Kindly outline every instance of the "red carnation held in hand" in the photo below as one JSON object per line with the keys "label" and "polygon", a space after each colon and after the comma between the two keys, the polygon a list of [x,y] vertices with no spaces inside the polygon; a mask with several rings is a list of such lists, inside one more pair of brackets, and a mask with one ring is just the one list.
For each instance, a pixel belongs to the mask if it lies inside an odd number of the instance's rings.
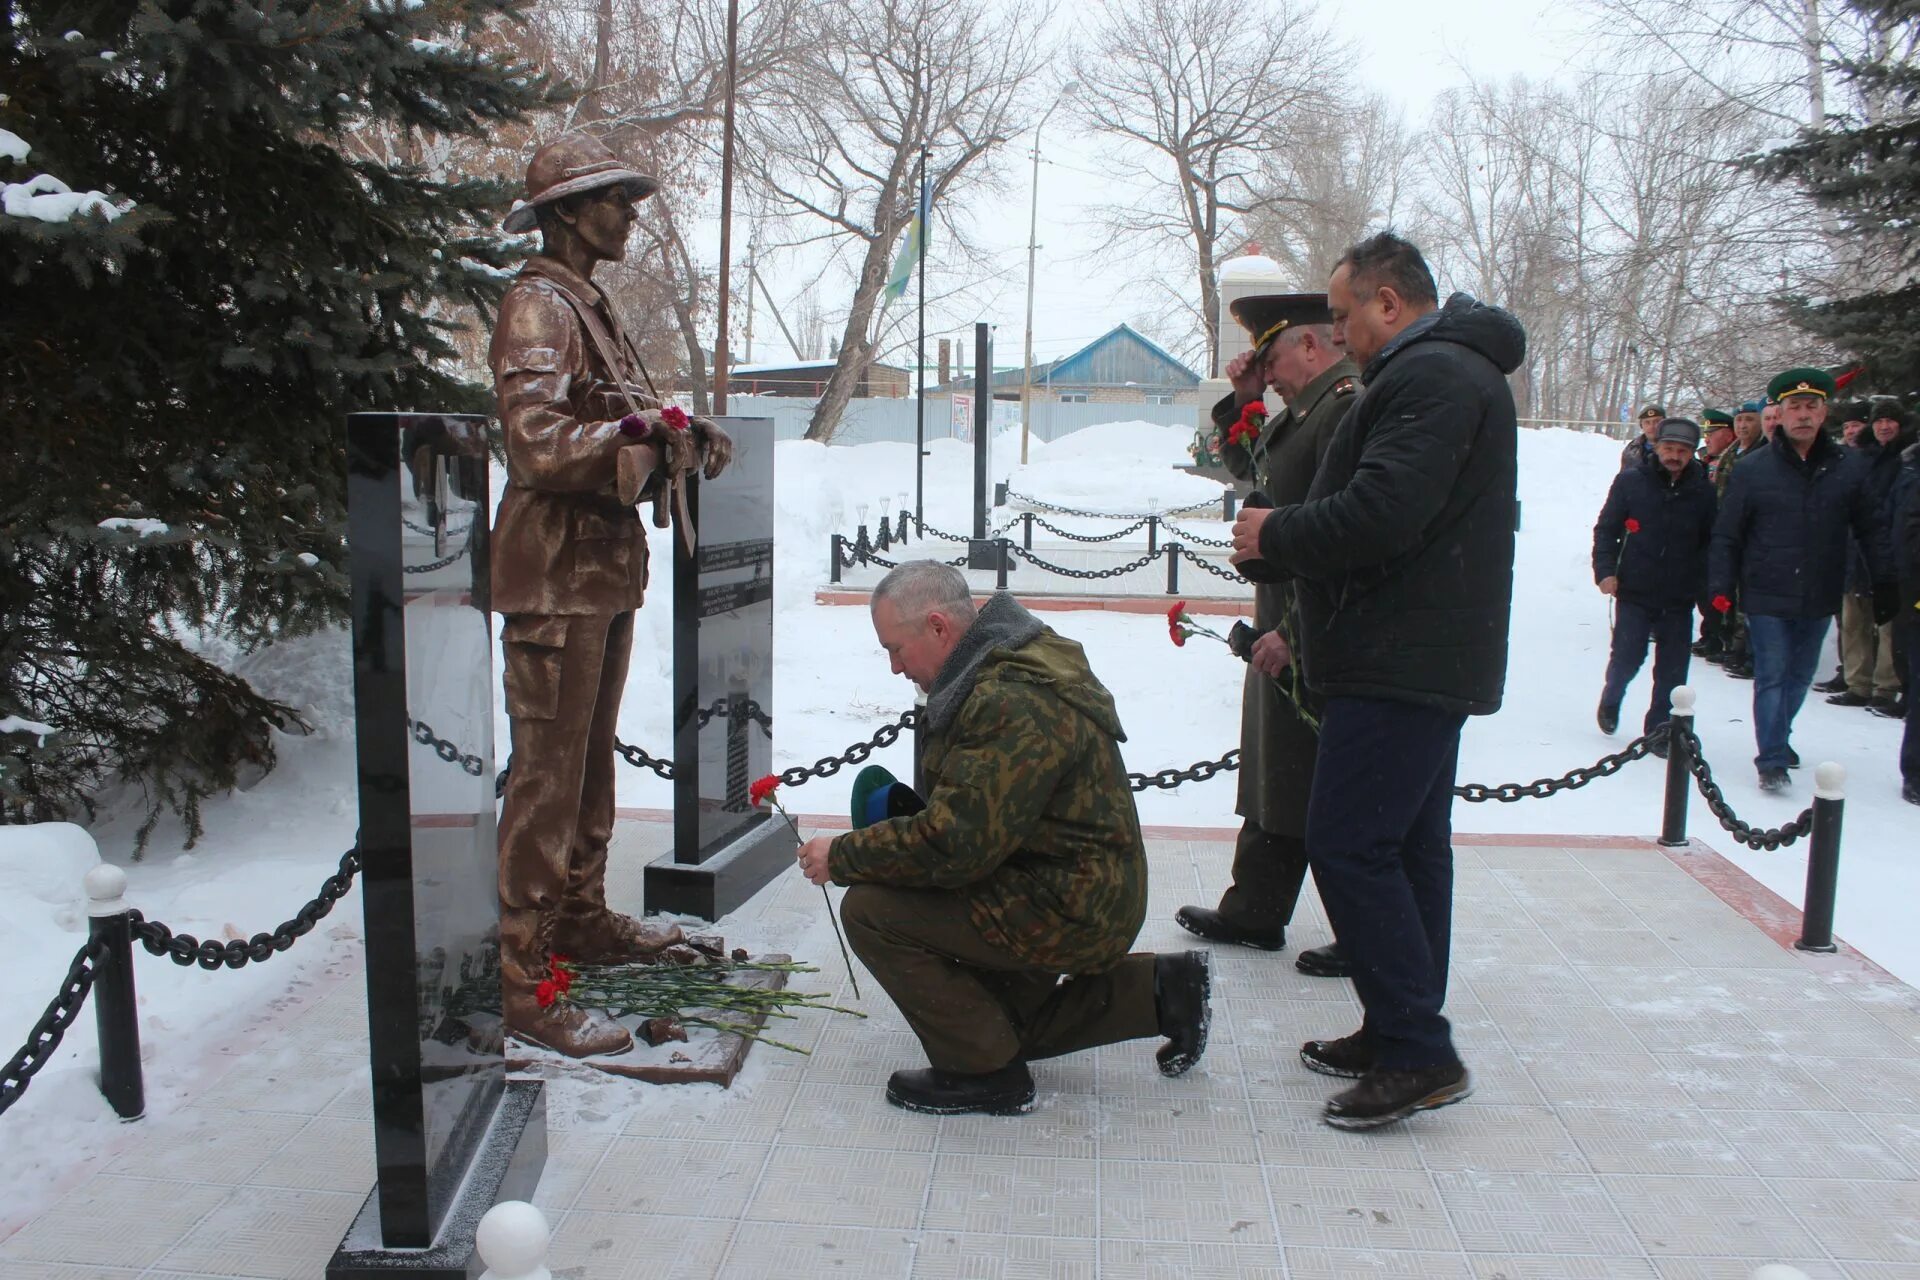
{"label": "red carnation held in hand", "polygon": [[1639,532],[1641,528],[1640,522],[1635,518],[1629,517],[1625,520],[1624,527],[1626,532],[1630,534]]}
{"label": "red carnation held in hand", "polygon": [[1729,612],[1732,607],[1732,602],[1729,597],[1722,593],[1713,597],[1711,601],[1712,607],[1718,612],[1724,614]]}
{"label": "red carnation held in hand", "polygon": [[1244,406],[1238,419],[1229,429],[1227,440],[1230,444],[1250,447],[1257,439],[1267,413],[1264,401],[1255,399]]}

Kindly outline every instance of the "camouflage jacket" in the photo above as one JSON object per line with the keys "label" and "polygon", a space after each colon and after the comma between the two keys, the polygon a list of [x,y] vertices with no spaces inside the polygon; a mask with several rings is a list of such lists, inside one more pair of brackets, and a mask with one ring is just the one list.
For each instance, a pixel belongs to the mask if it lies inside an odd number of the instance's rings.
{"label": "camouflage jacket", "polygon": [[918,814],[883,821],[835,838],[828,862],[834,882],[951,890],[967,898],[975,927],[1021,962],[1043,970],[1072,974],[1104,971],[1127,954],[1145,917],[1147,868],[1143,839],[1119,744],[1125,739],[1110,695],[1090,670],[1080,645],[1045,628],[1005,592],[986,603],[930,689],[924,763],[927,807]]}

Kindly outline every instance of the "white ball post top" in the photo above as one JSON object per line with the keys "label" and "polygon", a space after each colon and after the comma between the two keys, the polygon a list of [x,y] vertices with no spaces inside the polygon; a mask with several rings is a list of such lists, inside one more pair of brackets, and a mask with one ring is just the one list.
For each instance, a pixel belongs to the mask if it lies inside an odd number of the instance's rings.
{"label": "white ball post top", "polygon": [[127,880],[125,872],[117,866],[101,863],[88,870],[82,880],[89,900],[88,916],[97,918],[120,914],[128,909],[124,897]]}
{"label": "white ball post top", "polygon": [[1671,716],[1693,718],[1697,696],[1695,690],[1690,686],[1682,684],[1673,689],[1670,696],[1671,708]]}
{"label": "white ball post top", "polygon": [[1815,770],[1815,795],[1817,799],[1832,800],[1844,800],[1844,788],[1846,777],[1846,771],[1843,765],[1831,760],[1818,765]]}
{"label": "white ball post top", "polygon": [[1753,1272],[1751,1280],[1810,1280],[1805,1272],[1793,1266],[1775,1263],[1762,1265]]}
{"label": "white ball post top", "polygon": [[505,1201],[496,1205],[483,1216],[476,1230],[476,1251],[488,1268],[480,1280],[553,1280],[546,1262],[551,1235],[545,1216],[532,1204],[522,1201]]}

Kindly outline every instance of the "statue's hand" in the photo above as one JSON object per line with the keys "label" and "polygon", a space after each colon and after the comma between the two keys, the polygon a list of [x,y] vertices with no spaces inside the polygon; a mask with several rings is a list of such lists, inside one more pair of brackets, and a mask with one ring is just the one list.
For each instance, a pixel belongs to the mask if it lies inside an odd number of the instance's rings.
{"label": "statue's hand", "polygon": [[733,457],[733,443],[729,435],[716,423],[705,417],[693,417],[691,421],[691,431],[699,447],[705,454],[704,477],[709,480],[716,478],[730,463]]}

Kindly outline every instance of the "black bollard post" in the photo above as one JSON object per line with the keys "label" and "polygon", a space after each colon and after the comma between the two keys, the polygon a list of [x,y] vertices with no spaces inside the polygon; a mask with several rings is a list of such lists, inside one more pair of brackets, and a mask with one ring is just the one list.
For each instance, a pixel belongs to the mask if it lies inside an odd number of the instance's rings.
{"label": "black bollard post", "polygon": [[993,544],[996,549],[996,590],[1007,590],[1007,579],[1011,560],[1010,541],[1003,537],[995,540]]}
{"label": "black bollard post", "polygon": [[1232,522],[1236,517],[1236,505],[1237,491],[1229,486],[1222,494],[1222,520]]}
{"label": "black bollard post", "polygon": [[1146,519],[1147,523],[1147,552],[1150,556],[1155,552],[1157,544],[1158,526],[1158,516],[1150,514]]}
{"label": "black bollard post", "polygon": [[842,579],[842,547],[844,540],[843,535],[835,533],[831,535],[830,570],[830,583],[840,583]]}
{"label": "black bollard post", "polygon": [[858,525],[853,550],[853,557],[863,565],[873,553],[873,548],[869,533],[868,526],[863,522]]}
{"label": "black bollard post", "polygon": [[89,899],[89,937],[104,940],[105,949],[95,963],[91,997],[95,1008],[99,1047],[101,1092],[122,1120],[138,1120],[144,1113],[144,1088],[134,976],[130,909],[123,899],[126,877],[120,869],[103,863],[89,870],[84,879]]}
{"label": "black bollard post", "polygon": [[1007,482],[996,482],[995,485],[993,506],[997,507],[1006,505],[1008,486]]}
{"label": "black bollard post", "polygon": [[891,549],[891,522],[883,517],[877,521],[878,531],[876,545],[876,550],[884,552]]}
{"label": "black bollard post", "polygon": [[1796,948],[1804,951],[1830,953],[1838,951],[1833,936],[1833,919],[1837,894],[1837,880],[1844,799],[1845,768],[1832,761],[1817,766],[1801,937],[1795,943]]}
{"label": "black bollard post", "polygon": [[1691,782],[1692,732],[1696,695],[1689,686],[1681,685],[1672,690],[1666,770],[1663,821],[1660,842],[1664,847],[1684,847],[1688,842],[1686,830]]}
{"label": "black bollard post", "polygon": [[1167,569],[1167,594],[1177,594],[1179,590],[1178,577],[1181,545],[1177,542],[1171,542],[1166,546]]}
{"label": "black bollard post", "polygon": [[896,540],[903,545],[908,542],[909,518],[909,513],[904,509],[899,512],[896,536]]}
{"label": "black bollard post", "polygon": [[1034,515],[1031,511],[1022,513],[1024,550],[1032,551],[1033,541]]}

